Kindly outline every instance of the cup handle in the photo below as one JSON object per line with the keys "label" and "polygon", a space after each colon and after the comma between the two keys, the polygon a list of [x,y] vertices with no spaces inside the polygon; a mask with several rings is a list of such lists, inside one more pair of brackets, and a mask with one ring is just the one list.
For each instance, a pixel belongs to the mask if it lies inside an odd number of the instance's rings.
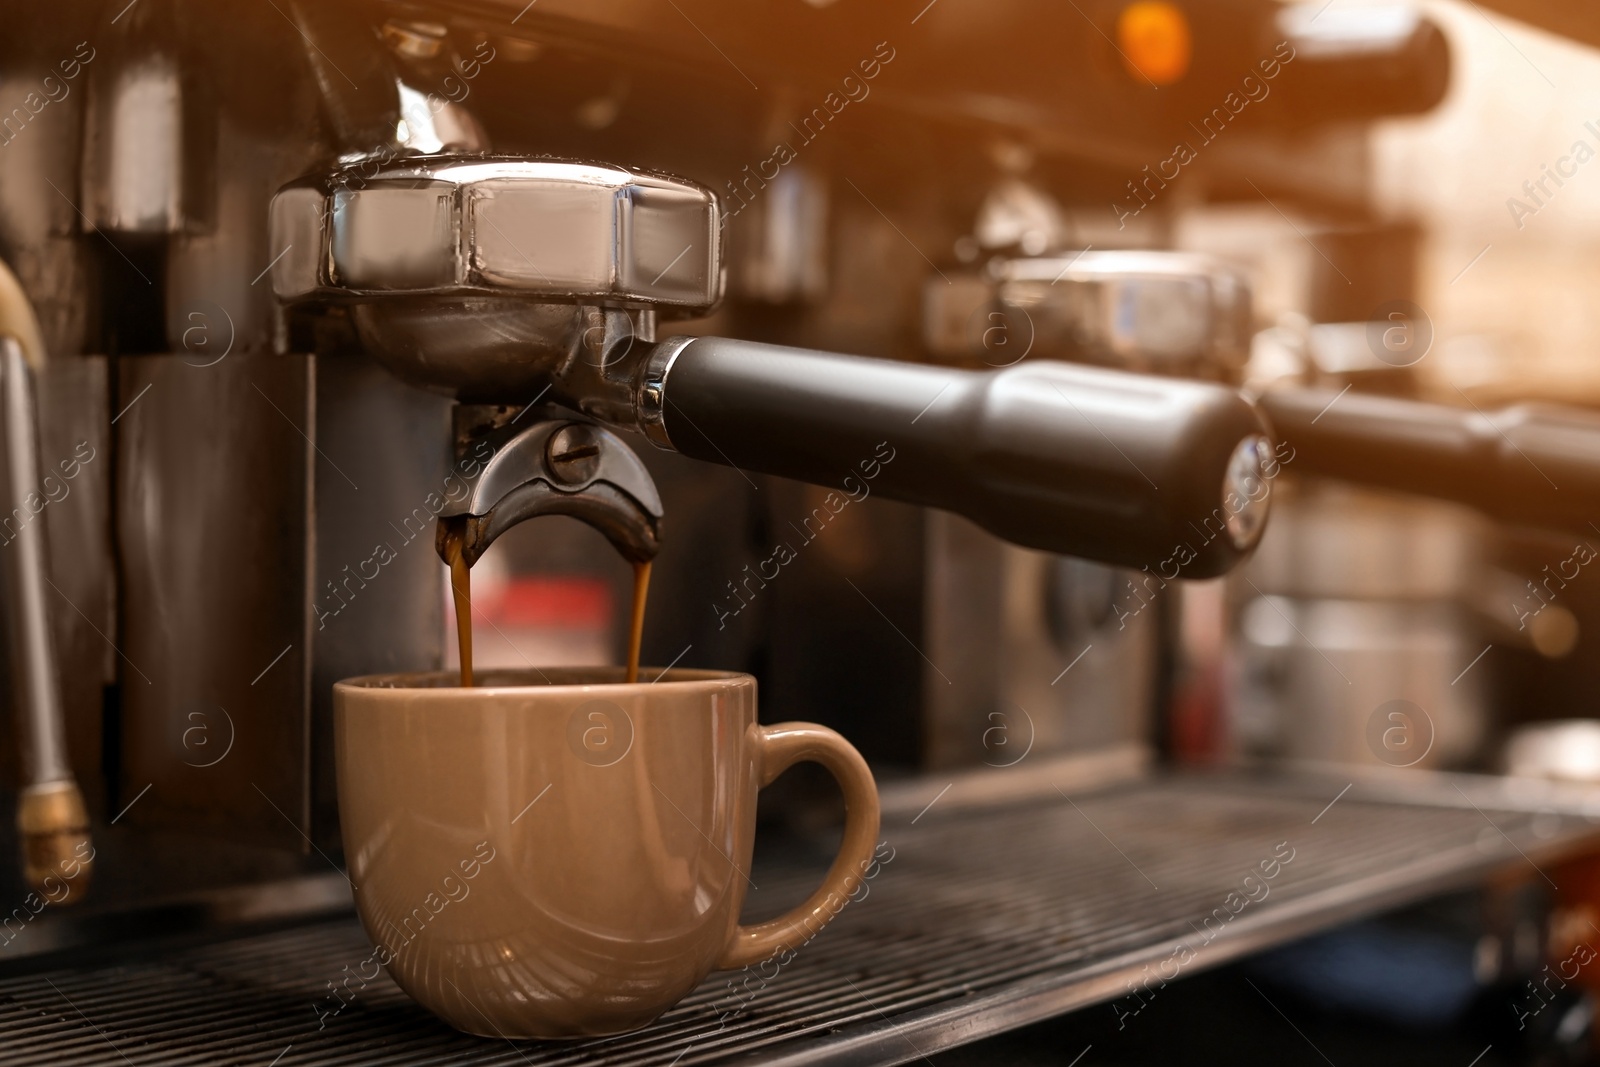
{"label": "cup handle", "polygon": [[877,788],[866,762],[853,746],[835,731],[815,724],[792,722],[759,728],[758,750],[760,785],[763,789],[796,762],[809,761],[821,764],[834,776],[844,794],[846,817],[842,845],[821,885],[805,902],[783,915],[760,924],[737,926],[717,965],[717,969],[735,969],[761,962],[777,953],[799,947],[832,919],[861,882],[874,854],[880,821],[880,808]]}

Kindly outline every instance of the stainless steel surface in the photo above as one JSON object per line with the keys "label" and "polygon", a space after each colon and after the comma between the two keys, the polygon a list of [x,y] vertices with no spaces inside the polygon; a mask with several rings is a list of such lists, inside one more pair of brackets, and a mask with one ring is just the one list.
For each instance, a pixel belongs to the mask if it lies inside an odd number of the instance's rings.
{"label": "stainless steel surface", "polygon": [[18,342],[12,337],[0,337],[0,380],[8,509],[3,524],[10,606],[9,628],[17,653],[12,665],[18,681],[17,718],[28,784],[35,785],[71,780],[52,614],[56,601],[45,589],[50,580],[46,530],[41,516],[64,483],[54,471],[41,481],[39,415],[32,375]]}
{"label": "stainless steel surface", "polygon": [[[371,951],[356,922],[347,920],[0,978],[0,1053],[24,1062],[265,1064],[383,1063],[876,1064],[904,1063],[1045,1017],[1118,999],[1157,972],[1191,974],[1272,944],[1469,883],[1490,873],[1536,880],[1552,860],[1596,839],[1596,823],[1579,815],[1384,803],[1332,779],[1281,782],[1224,776],[1153,781],[978,810],[936,800],[941,783],[925,781],[924,811],[886,820],[879,863],[863,894],[786,966],[715,975],[656,1025],[633,1035],[580,1043],[513,1043],[454,1034],[364,963]],[[821,861],[805,848],[757,858],[751,911],[775,911],[808,889]],[[1457,796],[1448,780],[1432,783],[1432,792]]]}
{"label": "stainless steel surface", "polygon": [[[1053,723],[1055,708],[1011,707],[1005,688],[1009,663],[1006,601],[1010,586],[1004,542],[959,516],[931,511],[924,517],[922,647],[936,670],[919,661],[922,764],[929,769],[968,767],[983,761],[1008,762],[1019,752],[1032,750],[1038,714]],[[1041,612],[1026,631],[1031,635],[1045,633]]]}
{"label": "stainless steel surface", "polygon": [[[1233,587],[1231,611],[1237,637],[1231,654],[1233,738],[1239,752],[1301,759],[1441,768],[1455,766],[1474,752],[1489,728],[1484,674],[1466,669],[1488,644],[1474,604],[1484,571],[1487,525],[1457,506],[1315,482],[1295,482],[1282,485],[1274,519]],[[1294,472],[1292,457],[1281,466]]]}
{"label": "stainless steel surface", "polygon": [[70,761],[75,768],[91,812],[107,816],[105,778],[97,771],[104,766],[106,688],[117,679],[118,654],[105,637],[116,630],[116,588],[111,516],[113,470],[107,358],[58,355],[46,363],[36,381],[40,415],[41,456],[66,485],[41,516],[48,534],[57,658]]}
{"label": "stainless steel surface", "polygon": [[[1488,526],[1460,507],[1330,483],[1286,481],[1280,490],[1277,513],[1249,565],[1250,575],[1263,589],[1303,598],[1393,599],[1413,602],[1447,600],[1473,584],[1483,564]],[[1292,473],[1295,460],[1289,459],[1282,466]]]}
{"label": "stainless steel surface", "polygon": [[587,413],[625,426],[632,421],[634,360],[627,357],[654,336],[654,310],[541,303],[495,296],[437,300],[419,296],[390,302],[357,304],[350,314],[364,347],[402,381],[468,401],[504,403],[558,398]]}
{"label": "stainless steel surface", "polygon": [[197,366],[187,355],[123,357],[118,363],[116,525],[123,585],[119,671],[122,713],[121,789],[114,808],[135,824],[202,827],[302,850],[309,827],[310,642],[316,606],[311,578],[314,479],[341,476],[314,448],[314,363],[309,355],[235,355],[213,366]]}
{"label": "stainless steel surface", "polygon": [[548,160],[447,158],[394,162],[367,177],[352,169],[293,185],[277,194],[270,209],[275,244],[300,248],[273,267],[273,290],[286,301],[314,297],[374,298],[404,294],[436,296],[513,295],[533,301],[588,301],[705,310],[721,296],[720,219],[714,194],[692,182],[606,165]]}
{"label": "stainless steel surface", "polygon": [[353,353],[339,353],[317,361],[314,438],[318,455],[314,471],[315,563],[312,579],[311,692],[314,837],[322,848],[331,850],[339,839],[333,762],[332,687],[340,679],[369,672],[441,667],[445,624],[439,562],[433,548],[437,514],[464,493],[478,468],[452,463],[450,400],[403,385],[372,361]]}
{"label": "stainless steel surface", "polygon": [[[203,180],[215,185],[214,194],[200,199],[205,218],[174,235],[167,244],[163,279],[165,326],[163,351],[184,352],[197,369],[239,353],[264,353],[278,350],[280,309],[260,272],[284,249],[270,244],[268,221],[262,206],[280,184],[298,175],[305,164],[302,159],[286,158],[270,131],[238,115],[225,112],[217,121],[215,157],[203,163],[210,171]],[[126,265],[107,247],[107,251],[126,271]],[[143,268],[155,280],[156,266]],[[146,288],[136,276],[128,284]],[[134,299],[150,299],[148,291]],[[191,172],[203,169],[197,162]]]}
{"label": "stainless steel surface", "polygon": [[[283,301],[355,301],[354,321],[368,350],[405,380],[472,400],[531,399],[556,379],[567,402],[631,425],[631,384],[616,385],[614,377],[631,381],[636,343],[654,341],[656,313],[703,313],[722,295],[721,220],[715,195],[689,181],[597,164],[545,160],[440,157],[352,167],[292,184],[276,194],[270,208],[272,242],[286,251],[272,267],[273,290]],[[617,402],[599,394],[622,393],[620,412]]]}
{"label": "stainless steel surface", "polygon": [[92,225],[103,232],[130,234],[171,234],[183,229],[186,200],[196,195],[185,180],[185,133],[185,103],[179,59],[169,51],[150,51],[107,58],[107,63],[116,65],[94,83],[95,99],[86,136],[86,209]]}
{"label": "stainless steel surface", "polygon": [[921,664],[922,730],[925,768],[1018,767],[1070,753],[1082,756],[1139,747],[1149,740],[1154,717],[1160,633],[1159,613],[1134,594],[1143,575],[1077,558],[1056,556],[1009,545],[961,517],[930,511],[926,515],[922,648],[929,660]]}
{"label": "stainless steel surface", "polygon": [[19,129],[16,111],[4,115],[0,135],[4,148],[0,169],[0,250],[24,287],[38,315],[45,349],[55,356],[78,356],[93,328],[90,255],[75,232],[79,223],[75,207],[50,187],[71,191],[79,186],[85,104],[91,72],[100,54],[80,36],[64,36],[81,27],[82,13],[75,19],[52,11],[47,40],[25,30],[32,42],[23,55],[9,55],[0,79],[0,92],[6,100],[21,100],[49,79],[55,98],[48,103],[47,121],[26,121]]}
{"label": "stainless steel surface", "polygon": [[732,227],[729,237],[729,291],[732,298],[768,305],[801,304],[825,298],[829,279],[829,189],[826,175],[815,168],[796,163],[779,171],[761,197],[729,214],[731,218],[750,212],[743,224]]}
{"label": "stainless steel surface", "polygon": [[421,153],[455,152],[488,153],[491,147],[490,140],[482,125],[470,111],[459,104],[401,82],[398,87],[404,133],[400,140],[408,148]]}
{"label": "stainless steel surface", "polygon": [[[624,556],[641,563],[654,558],[659,548],[659,524],[664,513],[660,496],[645,465],[617,435],[593,424],[563,420],[540,422],[518,429],[508,428],[478,441],[494,450],[468,494],[444,507],[441,518],[467,517],[463,554],[470,566],[498,537],[517,524],[542,515],[564,514],[579,518],[604,534]],[[442,527],[438,546],[444,551]]]}
{"label": "stainless steel surface", "polygon": [[987,766],[953,769],[947,773],[886,780],[879,784],[882,816],[891,822],[917,818],[928,808],[930,797],[929,782],[935,778],[946,781],[951,789],[937,802],[947,818],[955,812],[970,813],[1030,803],[1057,790],[1073,797],[1148,782],[1156,771],[1155,755],[1146,744],[1110,746],[1079,754],[1046,754],[1004,767]]}

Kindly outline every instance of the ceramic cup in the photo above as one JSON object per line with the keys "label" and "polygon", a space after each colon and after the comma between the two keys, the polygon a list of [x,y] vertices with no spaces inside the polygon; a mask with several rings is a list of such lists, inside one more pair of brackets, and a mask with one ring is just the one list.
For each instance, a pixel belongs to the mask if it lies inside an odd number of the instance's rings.
{"label": "ceramic cup", "polygon": [[[478,687],[461,689],[454,673],[383,675],[346,680],[335,685],[336,759],[343,842],[360,918],[374,946],[370,974],[381,964],[408,995],[459,1029],[492,1038],[567,1037],[614,1034],[647,1025],[697,986],[713,968],[740,968],[801,945],[834,915],[871,863],[879,822],[877,789],[862,757],[838,733],[810,723],[757,724],[755,679],[736,673],[675,669],[651,683],[623,684],[620,667],[483,672]],[[842,847],[821,885],[803,904],[779,918],[748,927],[737,922],[750,878],[757,791],[800,760],[821,763],[839,780],[847,811]]]}

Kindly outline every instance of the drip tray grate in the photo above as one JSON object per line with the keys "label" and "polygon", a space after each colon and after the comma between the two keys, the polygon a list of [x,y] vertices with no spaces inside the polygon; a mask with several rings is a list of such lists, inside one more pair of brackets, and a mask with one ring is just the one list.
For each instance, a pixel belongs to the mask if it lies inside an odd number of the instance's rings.
{"label": "drip tray grate", "polygon": [[[482,1040],[454,1032],[417,1007],[382,975],[319,1027],[329,983],[371,951],[352,917],[99,964],[0,978],[0,1062],[163,1065],[458,1064],[532,1065],[771,1063],[895,1063],[1119,995],[1145,967],[1192,972],[1351,918],[1471,883],[1499,865],[1536,865],[1590,843],[1597,830],[1587,818],[1478,808],[1469,803],[1427,805],[1365,799],[1359,786],[1328,807],[1338,784],[1321,793],[1238,778],[1155,779],[1090,794],[980,810],[935,805],[920,816],[885,820],[883,863],[868,889],[785,967],[713,975],[701,989],[647,1031],[598,1041],[553,1043]],[[758,860],[752,909],[773,912],[815,886],[828,855]]]}

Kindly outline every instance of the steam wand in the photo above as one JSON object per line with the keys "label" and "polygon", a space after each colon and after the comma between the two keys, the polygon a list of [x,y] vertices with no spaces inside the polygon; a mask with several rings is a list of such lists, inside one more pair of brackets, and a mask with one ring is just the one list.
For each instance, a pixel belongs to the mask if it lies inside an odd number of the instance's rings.
{"label": "steam wand", "polygon": [[[35,519],[20,524],[6,559],[14,613],[12,621],[21,694],[19,724],[27,783],[20,793],[18,813],[26,881],[55,904],[79,901],[87,890],[93,857],[85,802],[68,762],[53,632],[44,589],[48,560],[42,523]],[[40,497],[37,410],[31,371],[17,338],[0,336],[0,408],[4,419],[5,471],[12,499],[22,502]]]}

